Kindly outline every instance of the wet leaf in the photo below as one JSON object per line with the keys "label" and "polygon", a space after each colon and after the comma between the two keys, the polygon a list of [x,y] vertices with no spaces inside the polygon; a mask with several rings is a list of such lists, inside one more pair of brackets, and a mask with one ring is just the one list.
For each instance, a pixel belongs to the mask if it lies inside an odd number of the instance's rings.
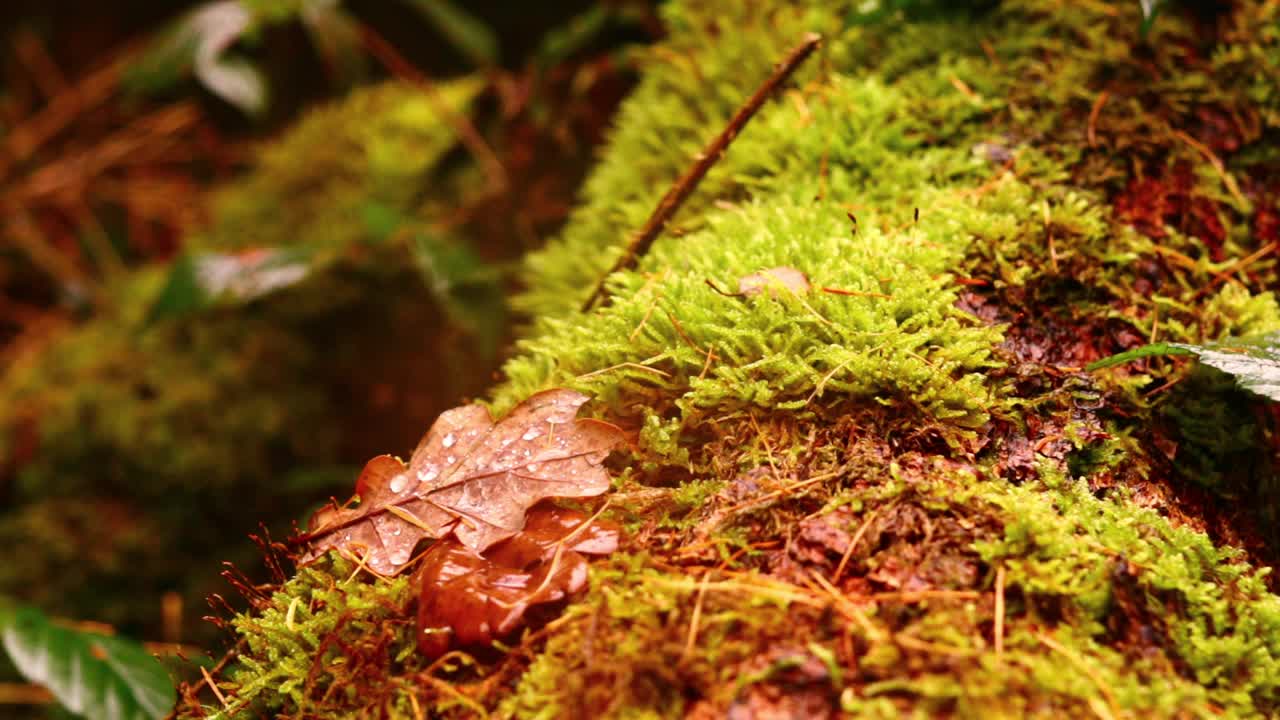
{"label": "wet leaf", "polygon": [[809,292],[811,288],[808,278],[803,272],[794,268],[783,266],[764,270],[745,276],[739,280],[738,291],[741,295],[750,296],[756,296],[766,292],[771,297],[776,297],[780,290],[785,290],[797,295],[803,295]]}
{"label": "wet leaf", "polygon": [[476,555],[452,537],[436,543],[425,554],[415,581],[420,588],[418,615],[419,651],[432,658],[443,654],[452,645],[481,645],[509,634],[524,624],[526,614],[533,606],[555,602],[584,589],[587,582],[587,554],[602,555],[613,552],[618,546],[620,530],[611,524],[595,522],[583,527],[588,517],[578,512],[556,507],[539,507],[530,512],[525,529],[491,548],[484,556]]}
{"label": "wet leaf", "polygon": [[496,424],[483,406],[473,405],[448,410],[436,420],[406,465],[398,459],[384,454],[368,462],[357,483],[358,506],[339,508],[331,506],[316,513],[302,539],[312,543],[305,561],[333,548],[361,556],[368,568],[382,575],[395,575],[409,563],[415,545],[424,538],[442,538],[452,533],[464,547],[477,554],[524,528],[526,510],[543,499],[562,497],[578,498],[603,494],[611,482],[601,462],[623,440],[622,430],[606,422],[576,418],[577,410],[590,398],[569,389],[553,389],[531,396]]}
{"label": "wet leaf", "polygon": [[149,720],[166,716],[176,701],[174,687],[166,670],[153,656],[137,643],[114,637],[77,630],[54,624],[35,608],[21,607],[0,617],[0,634],[4,649],[19,672],[28,680],[46,687],[67,709],[77,714],[101,720]]}
{"label": "wet leaf", "polygon": [[1249,338],[1235,338],[1203,345],[1176,343],[1160,343],[1149,345],[1103,359],[1088,366],[1091,371],[1115,366],[1147,357],[1174,355],[1194,355],[1201,363],[1233,376],[1240,387],[1272,400],[1280,400],[1280,332]]}

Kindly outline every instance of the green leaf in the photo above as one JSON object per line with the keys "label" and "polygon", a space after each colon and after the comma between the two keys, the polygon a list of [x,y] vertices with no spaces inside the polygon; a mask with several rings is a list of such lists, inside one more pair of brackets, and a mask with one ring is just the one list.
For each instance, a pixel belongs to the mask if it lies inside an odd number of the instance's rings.
{"label": "green leaf", "polygon": [[1173,355],[1183,355],[1196,354],[1185,349],[1183,344],[1155,343],[1111,356],[1094,362],[1087,366],[1087,370],[1091,371],[1113,367],[1144,358]]}
{"label": "green leaf", "polygon": [[460,8],[459,5],[449,0],[406,0],[409,4],[424,16],[460,51],[479,67],[496,65],[499,59],[498,40],[492,29]]}
{"label": "green leaf", "polygon": [[235,254],[199,253],[182,255],[174,263],[166,283],[150,310],[149,321],[185,315],[215,306],[242,304],[295,284],[307,277],[313,271],[314,257],[309,251],[299,248],[255,249]]}
{"label": "green leaf", "polygon": [[1203,364],[1233,376],[1240,387],[1272,400],[1280,400],[1280,332],[1245,338],[1234,338],[1204,345],[1177,343],[1160,343],[1149,345],[1095,362],[1088,366],[1089,371],[1111,367],[1146,357],[1173,355],[1194,355]]}
{"label": "green leaf", "polygon": [[176,694],[171,679],[162,665],[139,644],[124,639],[71,629],[53,624],[41,611],[28,607],[20,607],[0,618],[0,639],[13,664],[27,680],[44,686],[69,710],[82,716],[104,720],[151,720],[166,716],[176,702]]}
{"label": "green leaf", "polygon": [[564,61],[594,40],[608,25],[612,11],[610,7],[603,5],[596,5],[573,18],[563,26],[548,31],[544,36],[533,56],[536,64],[542,67],[549,67]]}
{"label": "green leaf", "polygon": [[135,89],[146,91],[164,90],[191,72],[211,92],[247,114],[256,115],[265,109],[267,98],[266,83],[258,69],[245,60],[228,57],[229,50],[250,30],[254,19],[250,10],[237,0],[216,0],[196,7],[171,24],[126,73],[126,82]]}

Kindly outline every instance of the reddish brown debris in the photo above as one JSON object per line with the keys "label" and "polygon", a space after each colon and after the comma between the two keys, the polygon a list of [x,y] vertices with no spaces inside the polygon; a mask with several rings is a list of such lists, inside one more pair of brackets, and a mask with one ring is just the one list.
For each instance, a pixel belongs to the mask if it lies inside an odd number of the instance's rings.
{"label": "reddish brown debris", "polygon": [[1169,227],[1198,238],[1208,246],[1213,261],[1223,260],[1223,243],[1226,237],[1226,230],[1221,220],[1217,203],[1198,193],[1192,168],[1188,163],[1180,163],[1145,177],[1133,177],[1113,201],[1117,216],[1120,220],[1131,224],[1140,232],[1155,240],[1167,237]]}

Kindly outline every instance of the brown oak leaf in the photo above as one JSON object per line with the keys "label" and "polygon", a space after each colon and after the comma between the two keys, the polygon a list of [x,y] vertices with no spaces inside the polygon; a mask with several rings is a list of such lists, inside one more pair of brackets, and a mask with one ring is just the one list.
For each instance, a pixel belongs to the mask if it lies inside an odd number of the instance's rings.
{"label": "brown oak leaf", "polygon": [[441,413],[406,464],[389,455],[377,456],[366,465],[357,483],[358,506],[325,507],[312,516],[307,533],[299,539],[311,543],[304,563],[333,548],[361,556],[366,567],[382,575],[396,575],[410,562],[414,548],[421,539],[437,539],[453,534],[463,546],[478,554],[524,528],[526,511],[541,499],[592,497],[607,491],[611,481],[601,462],[625,438],[622,429],[598,420],[576,418],[577,410],[590,398],[567,388],[535,393],[495,424],[486,408],[478,405],[463,406]]}
{"label": "brown oak leaf", "polygon": [[609,522],[591,521],[583,513],[552,506],[540,506],[529,513],[525,529],[498,544],[482,557],[472,553],[452,537],[436,543],[426,552],[413,582],[420,588],[418,612],[419,651],[431,658],[439,657],[453,645],[482,645],[512,633],[526,622],[526,614],[535,606],[557,602],[586,588],[588,577],[587,555],[606,555],[618,549],[621,529]]}

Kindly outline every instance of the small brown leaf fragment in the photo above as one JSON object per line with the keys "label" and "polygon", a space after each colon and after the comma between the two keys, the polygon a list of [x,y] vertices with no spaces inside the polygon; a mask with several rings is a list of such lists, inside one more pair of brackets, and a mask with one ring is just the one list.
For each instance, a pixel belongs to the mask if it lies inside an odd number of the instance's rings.
{"label": "small brown leaf fragment", "polygon": [[430,658],[445,654],[452,645],[481,645],[507,635],[521,626],[530,607],[558,601],[585,588],[587,580],[587,561],[584,554],[605,555],[617,549],[620,532],[616,526],[598,521],[578,530],[587,519],[582,513],[555,507],[542,507],[530,512],[525,529],[490,549],[483,557],[472,552],[455,538],[443,539],[428,550],[415,577],[420,589],[418,613],[418,650]]}
{"label": "small brown leaf fragment", "polygon": [[331,549],[346,550],[361,557],[368,569],[383,575],[395,575],[409,563],[418,541],[455,535],[461,544],[476,554],[522,530],[527,509],[543,499],[592,497],[608,490],[611,480],[601,464],[610,451],[625,439],[622,430],[606,422],[576,418],[577,410],[590,398],[569,389],[554,389],[533,395],[495,424],[485,407],[474,405],[455,408],[440,415],[406,464],[390,456],[379,456],[368,462],[357,483],[358,506],[322,509],[312,517],[308,531],[301,539],[312,544],[304,563]]}
{"label": "small brown leaf fragment", "polygon": [[756,296],[766,292],[770,297],[778,297],[780,289],[784,288],[797,295],[804,295],[812,289],[807,277],[803,272],[791,267],[783,266],[764,270],[745,276],[739,280],[738,289],[739,293],[746,296]]}

